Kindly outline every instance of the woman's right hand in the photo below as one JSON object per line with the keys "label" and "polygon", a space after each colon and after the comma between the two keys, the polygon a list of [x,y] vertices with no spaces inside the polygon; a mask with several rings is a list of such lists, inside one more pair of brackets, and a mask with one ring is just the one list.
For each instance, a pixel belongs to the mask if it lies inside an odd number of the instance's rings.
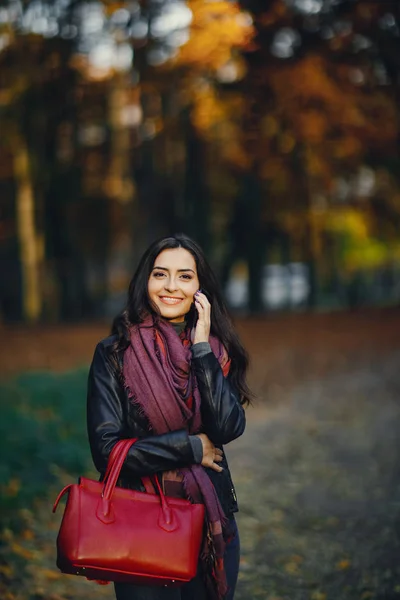
{"label": "woman's right hand", "polygon": [[211,441],[206,434],[202,433],[196,435],[201,440],[203,448],[203,458],[201,464],[203,466],[208,467],[218,472],[222,472],[223,468],[217,464],[223,460],[223,454],[222,450],[216,447]]}

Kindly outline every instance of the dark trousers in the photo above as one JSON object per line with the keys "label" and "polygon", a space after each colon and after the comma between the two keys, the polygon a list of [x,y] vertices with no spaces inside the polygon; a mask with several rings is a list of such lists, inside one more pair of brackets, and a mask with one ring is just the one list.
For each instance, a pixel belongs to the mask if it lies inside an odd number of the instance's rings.
{"label": "dark trousers", "polygon": [[[207,600],[207,594],[200,572],[196,577],[188,583],[178,588],[167,588],[161,587],[141,586],[125,583],[115,583],[115,592],[117,600]],[[235,533],[234,537],[226,547],[224,557],[224,564],[227,578],[228,588],[228,593],[225,600],[233,600],[238,575],[240,554],[240,543],[239,536],[235,520],[232,516],[232,526]]]}

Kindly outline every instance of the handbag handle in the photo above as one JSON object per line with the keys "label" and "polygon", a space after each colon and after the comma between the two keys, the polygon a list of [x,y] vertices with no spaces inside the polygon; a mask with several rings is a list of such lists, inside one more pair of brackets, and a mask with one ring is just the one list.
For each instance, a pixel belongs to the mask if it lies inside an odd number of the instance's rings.
{"label": "handbag handle", "polygon": [[[101,476],[100,481],[103,482],[107,479],[111,470],[112,465],[115,461],[116,458],[119,453],[121,448],[127,440],[126,438],[118,441],[113,447],[111,452],[109,456],[108,462],[105,473]],[[155,493],[155,486],[150,476],[142,476],[142,482],[146,491],[149,493]],[[137,442],[138,438],[132,438]]]}
{"label": "handbag handle", "polygon": [[[105,523],[112,523],[116,519],[112,507],[112,496],[124,462],[131,446],[137,441],[137,438],[132,439],[120,440],[114,447],[109,459],[110,470],[107,465],[107,477],[104,478],[104,485],[96,516]],[[154,478],[159,493],[160,505],[160,513],[158,521],[159,526],[168,531],[173,531],[177,526],[174,513],[169,506],[161,487],[157,477]]]}
{"label": "handbag handle", "polygon": [[[113,447],[109,457],[105,474],[103,478],[103,481],[109,476],[112,466],[114,463],[122,448],[127,440],[123,439],[118,441]],[[74,484],[68,484],[61,490],[56,499],[51,512],[55,513],[60,500],[64,494],[72,488]],[[136,437],[132,440],[133,444],[137,439]]]}
{"label": "handbag handle", "polygon": [[106,474],[103,480],[104,485],[102,495],[110,500],[118,479],[125,460],[130,448],[137,440],[137,438],[120,440],[114,447],[109,458],[109,463],[107,467]]}
{"label": "handbag handle", "polygon": [[[105,481],[108,477],[111,471],[111,469],[116,459],[117,458],[126,442],[131,441],[126,439],[122,439],[117,442],[113,447],[109,457],[105,473],[102,477],[100,481]],[[55,513],[60,500],[64,494],[72,488],[75,484],[68,484],[61,490],[56,499],[53,506],[52,512]],[[146,480],[150,481],[150,477],[143,477],[142,481]],[[131,440],[133,444],[138,439],[136,438]]]}
{"label": "handbag handle", "polygon": [[[109,458],[105,473],[100,480],[105,483],[110,474],[113,465],[117,459],[124,446],[129,443],[129,449],[132,444],[139,440],[137,438],[133,438],[129,439],[124,439],[120,440],[115,444],[109,457]],[[150,476],[142,476],[141,478],[143,486],[148,493],[154,494],[158,486],[154,484],[153,478]]]}
{"label": "handbag handle", "polygon": [[[105,482],[109,475],[111,470],[112,466],[125,443],[130,440],[125,439],[121,439],[114,445],[110,454],[109,457],[107,465],[106,470],[102,478],[102,481]],[[131,438],[136,442],[138,438]]]}

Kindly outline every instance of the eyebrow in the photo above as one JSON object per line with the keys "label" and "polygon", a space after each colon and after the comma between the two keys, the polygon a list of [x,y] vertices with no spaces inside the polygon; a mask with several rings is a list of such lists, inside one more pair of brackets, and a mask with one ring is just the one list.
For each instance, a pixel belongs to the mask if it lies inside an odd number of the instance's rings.
{"label": "eyebrow", "polygon": [[[160,270],[169,271],[169,269],[165,267],[159,266],[154,266],[152,270],[158,269]],[[185,272],[189,271],[195,274],[195,272],[193,269],[187,268],[185,269],[179,269],[176,271],[181,272]]]}

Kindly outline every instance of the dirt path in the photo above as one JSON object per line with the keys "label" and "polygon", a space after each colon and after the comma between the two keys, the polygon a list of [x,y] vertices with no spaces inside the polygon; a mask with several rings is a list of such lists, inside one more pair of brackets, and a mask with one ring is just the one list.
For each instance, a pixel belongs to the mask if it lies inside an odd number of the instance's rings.
{"label": "dirt path", "polygon": [[386,600],[400,598],[399,536],[400,514],[399,439],[400,415],[400,353],[395,353],[388,361],[345,375],[336,375],[322,381],[301,385],[292,390],[285,404],[272,409],[259,409],[250,417],[246,433],[228,449],[241,509],[238,517],[242,546],[242,561],[237,600],[261,599],[276,600]]}

